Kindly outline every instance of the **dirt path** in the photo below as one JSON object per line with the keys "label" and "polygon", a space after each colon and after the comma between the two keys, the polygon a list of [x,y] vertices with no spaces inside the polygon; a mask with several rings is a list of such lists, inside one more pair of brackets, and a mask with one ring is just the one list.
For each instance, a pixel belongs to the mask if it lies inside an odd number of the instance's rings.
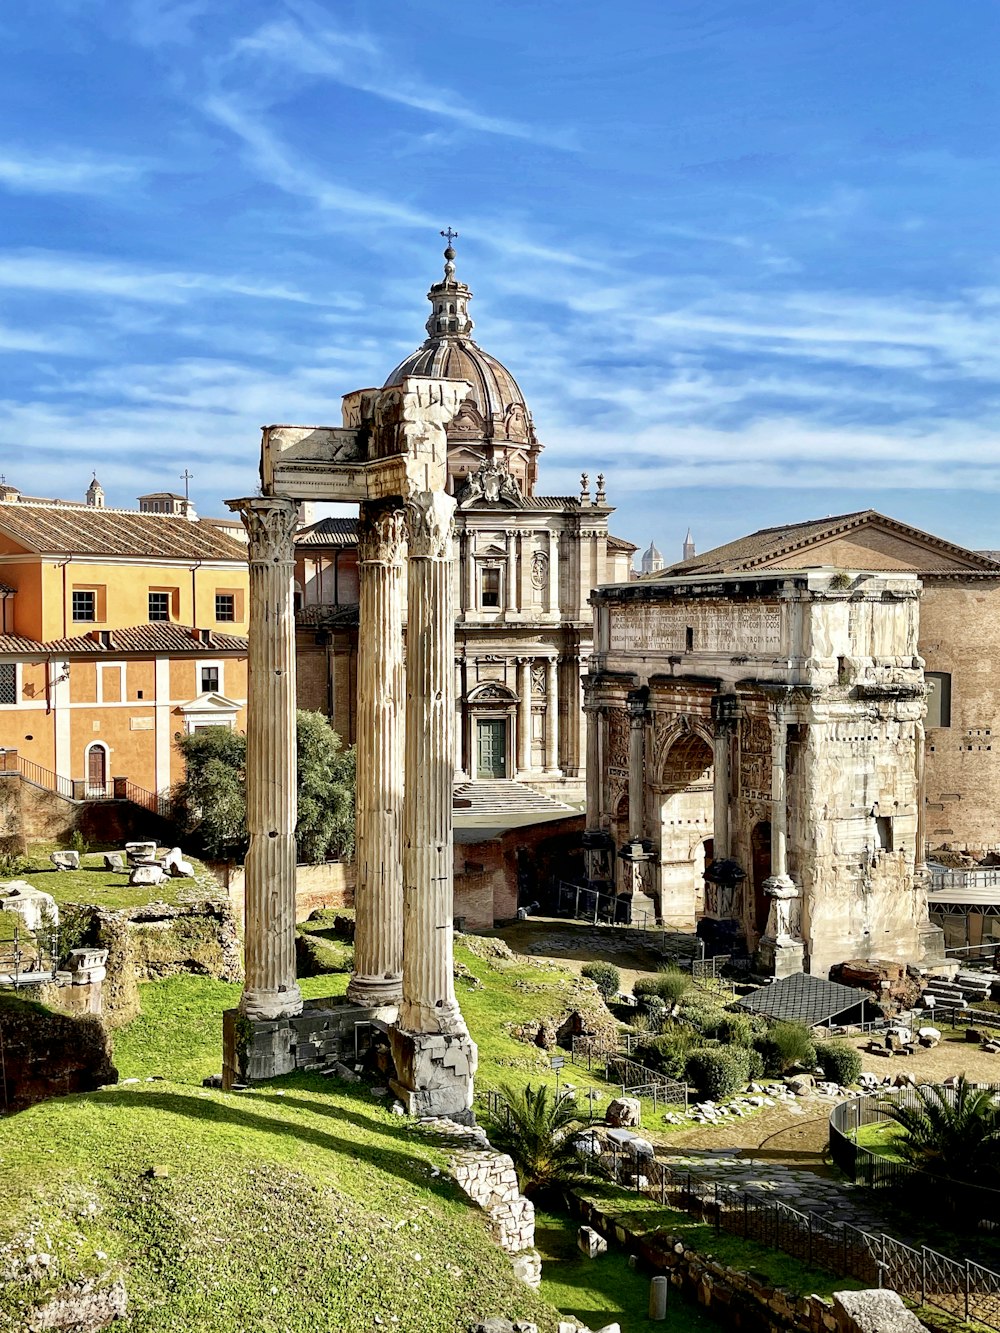
{"label": "dirt path", "polygon": [[646,932],[649,943],[643,943],[643,932],[608,926],[600,926],[558,918],[533,917],[490,932],[504,939],[512,950],[527,957],[553,961],[577,971],[588,962],[607,961],[620,969],[622,976],[622,988],[628,992],[638,977],[654,973],[666,963],[682,958],[691,958],[697,952],[697,943],[692,932]]}

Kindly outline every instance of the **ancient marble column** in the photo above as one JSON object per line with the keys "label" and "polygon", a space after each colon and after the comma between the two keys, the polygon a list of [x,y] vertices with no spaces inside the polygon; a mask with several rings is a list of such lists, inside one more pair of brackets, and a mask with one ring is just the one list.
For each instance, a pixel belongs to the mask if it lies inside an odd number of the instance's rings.
{"label": "ancient marble column", "polygon": [[245,865],[245,981],[239,1008],[248,1019],[275,1019],[299,1014],[303,1001],[296,979],[295,933],[297,784],[296,761],[295,623],[293,606],[294,538],[298,517],[297,503],[280,496],[231,501],[229,506],[239,512],[249,536],[249,672],[247,718],[247,821],[250,839]]}
{"label": "ancient marble column", "polygon": [[801,935],[801,894],[787,872],[787,801],[786,778],[787,722],[779,706],[772,730],[771,874],[762,887],[771,900],[766,930],[759,944],[760,963],[780,978],[804,970],[804,947]]}
{"label": "ancient marble column", "polygon": [[454,610],[451,579],[453,498],[442,492],[425,492],[412,497],[407,506],[408,552],[405,741],[405,774],[403,808],[403,994],[399,1026],[411,1032],[449,1032],[463,1026],[454,991],[452,945],[453,895],[452,796],[454,765]]}
{"label": "ancient marble column", "polygon": [[402,996],[402,839],[404,727],[404,668],[402,631],[405,522],[402,504],[363,502],[360,507],[358,542],[360,591],[358,657],[356,817],[356,925],[353,972],[347,993],[351,1002],[368,1007],[396,1007]]}
{"label": "ancient marble column", "polygon": [[520,773],[527,773],[532,768],[532,659],[528,657],[518,658],[518,687],[520,699],[518,715],[518,768]]}
{"label": "ancient marble column", "polygon": [[558,659],[551,658],[546,661],[546,711],[545,734],[545,768],[550,773],[559,771],[558,749],[559,709],[558,670]]}
{"label": "ancient marble column", "polygon": [[600,829],[601,759],[600,733],[601,721],[601,713],[597,704],[588,699],[584,708],[586,720],[586,828],[590,831]]}
{"label": "ancient marble column", "polygon": [[928,878],[926,851],[926,787],[925,764],[925,725],[923,721],[917,721],[914,726],[916,807],[916,837],[914,874],[924,879]]}
{"label": "ancient marble column", "polygon": [[411,1114],[470,1118],[477,1050],[468,1033],[455,996],[453,973],[453,896],[452,787],[454,768],[454,603],[452,578],[452,525],[455,500],[442,491],[414,494],[407,504],[408,560],[407,591],[406,702],[403,827],[403,994],[398,1023],[389,1033],[396,1073],[391,1085]]}
{"label": "ancient marble column", "polygon": [[645,760],[645,731],[647,716],[644,710],[629,708],[629,746],[628,835],[630,841],[641,840],[644,835],[644,814],[645,792],[644,778]]}
{"label": "ancient marble column", "polygon": [[714,859],[722,860],[730,857],[730,729],[725,723],[717,722],[713,738],[713,837]]}

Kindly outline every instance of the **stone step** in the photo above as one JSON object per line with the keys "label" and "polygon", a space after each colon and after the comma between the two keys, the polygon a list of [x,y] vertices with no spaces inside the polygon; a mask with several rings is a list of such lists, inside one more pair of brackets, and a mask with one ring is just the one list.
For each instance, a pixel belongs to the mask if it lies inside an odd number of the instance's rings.
{"label": "stone step", "polygon": [[455,787],[456,816],[480,818],[492,815],[525,814],[549,814],[559,811],[574,813],[572,808],[525,785],[514,781],[493,780],[466,783]]}

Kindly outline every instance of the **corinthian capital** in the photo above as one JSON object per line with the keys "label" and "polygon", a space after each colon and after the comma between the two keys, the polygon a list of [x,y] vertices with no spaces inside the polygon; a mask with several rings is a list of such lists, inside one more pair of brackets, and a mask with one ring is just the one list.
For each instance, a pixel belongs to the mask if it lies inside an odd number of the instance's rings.
{"label": "corinthian capital", "polygon": [[249,563],[257,564],[294,563],[294,536],[298,523],[298,507],[296,502],[286,497],[270,496],[227,501],[228,508],[240,514],[249,538]]}
{"label": "corinthian capital", "polygon": [[375,563],[392,565],[401,563],[406,547],[406,529],[405,514],[401,504],[378,504],[366,502],[361,504],[358,531],[359,560],[363,563]]}
{"label": "corinthian capital", "polygon": [[410,558],[425,558],[447,560],[452,558],[452,535],[453,517],[456,507],[454,498],[441,491],[430,491],[415,494],[407,503],[408,551]]}

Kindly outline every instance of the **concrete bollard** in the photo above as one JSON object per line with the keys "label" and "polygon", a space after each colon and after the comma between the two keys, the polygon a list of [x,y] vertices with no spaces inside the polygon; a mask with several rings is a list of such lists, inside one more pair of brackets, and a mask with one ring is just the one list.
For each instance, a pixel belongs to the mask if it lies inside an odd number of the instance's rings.
{"label": "concrete bollard", "polygon": [[667,1316],[667,1306],[668,1280],[666,1276],[656,1276],[651,1279],[648,1314],[649,1319],[653,1321],[664,1321]]}

